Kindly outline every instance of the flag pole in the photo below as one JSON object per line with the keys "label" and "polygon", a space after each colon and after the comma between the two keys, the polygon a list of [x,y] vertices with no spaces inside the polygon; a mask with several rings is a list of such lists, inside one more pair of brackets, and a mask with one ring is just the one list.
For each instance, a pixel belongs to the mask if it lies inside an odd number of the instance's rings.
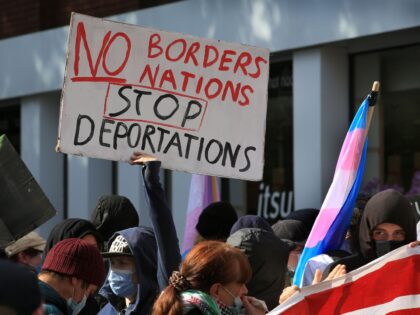
{"label": "flag pole", "polygon": [[378,81],[374,81],[371,92],[369,95],[369,107],[367,115],[366,131],[366,135],[368,133],[371,123],[375,107],[377,100],[378,93],[380,88],[380,82]]}

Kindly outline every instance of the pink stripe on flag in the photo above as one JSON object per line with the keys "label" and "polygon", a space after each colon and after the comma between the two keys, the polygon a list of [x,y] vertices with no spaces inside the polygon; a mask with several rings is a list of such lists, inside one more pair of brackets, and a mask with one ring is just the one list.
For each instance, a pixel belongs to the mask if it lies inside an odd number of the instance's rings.
{"label": "pink stripe on flag", "polygon": [[183,251],[187,250],[193,246],[196,239],[197,233],[195,228],[198,221],[198,219],[203,209],[204,208],[200,207],[193,210],[188,213],[188,218],[186,222],[185,230],[184,234]]}
{"label": "pink stripe on flag", "polygon": [[183,252],[193,246],[198,233],[195,228],[199,217],[203,209],[213,202],[220,201],[220,196],[216,177],[212,177],[210,176],[193,174],[191,180],[188,206],[185,229],[184,230],[184,239],[182,247]]}
{"label": "pink stripe on flag", "polygon": [[365,140],[365,134],[366,130],[358,128],[351,132],[348,132],[344,141],[337,164],[336,171],[339,169],[348,170],[352,170],[356,172],[358,167]]}

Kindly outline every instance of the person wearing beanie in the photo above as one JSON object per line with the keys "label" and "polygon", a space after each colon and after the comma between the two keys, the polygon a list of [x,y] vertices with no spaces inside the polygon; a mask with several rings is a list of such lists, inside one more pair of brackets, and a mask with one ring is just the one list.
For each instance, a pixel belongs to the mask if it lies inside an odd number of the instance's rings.
{"label": "person wearing beanie", "polygon": [[0,260],[0,314],[5,315],[11,314],[24,315],[44,315],[41,298],[41,293],[37,283],[37,279],[33,272],[29,271],[26,267],[7,260]]}
{"label": "person wearing beanie", "polygon": [[139,226],[139,217],[135,208],[129,199],[123,196],[113,195],[106,195],[99,198],[91,217],[91,221],[94,226],[101,235],[104,241],[106,242],[118,231]]}
{"label": "person wearing beanie", "polygon": [[42,254],[45,248],[46,241],[39,234],[35,232],[31,232],[6,247],[5,251],[9,259],[15,262],[19,263],[28,267],[32,271],[36,273],[40,272],[42,258]]}
{"label": "person wearing beanie", "polygon": [[[47,241],[44,253],[44,257],[46,256],[51,248],[60,241],[69,238],[77,238],[82,239],[97,247],[100,251],[103,247],[103,239],[101,234],[96,229],[90,221],[77,218],[69,218],[71,219],[66,219],[58,223],[52,230]],[[79,314],[84,315],[96,314],[99,310],[99,306],[102,302],[100,298],[96,295],[87,299],[86,305]]]}
{"label": "person wearing beanie", "polygon": [[74,238],[68,238],[57,243],[48,253],[43,264],[41,271],[38,277],[40,287],[44,302],[45,314],[50,315],[77,315],[84,308],[87,298],[93,294],[102,284],[105,278],[105,269],[101,254],[96,246],[80,239]]}
{"label": "person wearing beanie", "polygon": [[416,241],[416,222],[415,211],[408,199],[399,192],[393,189],[387,189],[376,194],[367,202],[361,218],[359,233],[359,239],[360,251],[358,254],[343,258],[329,265],[324,272],[324,276],[338,264],[342,264],[346,266],[346,271],[349,272],[358,268],[382,256],[395,249],[411,242]]}
{"label": "person wearing beanie", "polygon": [[99,233],[90,221],[82,219],[76,218],[69,218],[57,223],[51,231],[47,240],[44,252],[44,257],[46,257],[49,251],[59,242],[65,239],[70,238],[79,238],[84,240],[98,247],[98,249],[102,249],[103,241],[101,234]]}
{"label": "person wearing beanie", "polygon": [[199,216],[198,221],[196,225],[196,229],[200,237],[206,240],[216,240],[225,241],[229,237],[231,228],[238,218],[237,214],[233,206],[228,202],[221,201],[212,203],[205,208]]}
{"label": "person wearing beanie", "polygon": [[106,298],[108,302],[100,311],[98,315],[116,315],[120,314],[131,315],[149,315],[155,300],[159,294],[168,284],[168,280],[173,271],[177,270],[181,261],[178,241],[171,211],[167,204],[165,196],[159,177],[161,163],[154,158],[139,154],[134,154],[131,158],[131,164],[138,164],[142,165],[143,182],[145,189],[151,223],[153,228],[143,227],[134,227],[116,232],[109,241],[109,251],[102,253],[103,257],[109,259],[110,269],[105,282],[99,293]]}

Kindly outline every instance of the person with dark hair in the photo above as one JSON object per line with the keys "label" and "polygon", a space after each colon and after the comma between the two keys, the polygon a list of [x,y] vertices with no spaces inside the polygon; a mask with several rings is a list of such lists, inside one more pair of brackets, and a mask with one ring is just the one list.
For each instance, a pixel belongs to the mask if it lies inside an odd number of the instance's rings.
{"label": "person with dark hair", "polygon": [[88,297],[92,295],[103,283],[105,276],[105,269],[100,252],[95,245],[89,243],[83,240],[75,238],[69,238],[59,242],[48,252],[39,275],[39,284],[44,300],[45,314],[58,315],[77,315],[84,308]]}
{"label": "person with dark hair", "polygon": [[228,202],[221,201],[212,203],[205,208],[199,216],[198,221],[196,225],[196,229],[199,234],[199,239],[210,240],[216,240],[225,241],[228,237],[230,235],[230,231],[234,223],[237,221],[238,217],[236,211],[232,205]]}
{"label": "person with dark hair", "polygon": [[416,225],[415,212],[407,198],[397,191],[392,189],[389,189],[375,194],[366,204],[365,209],[361,217],[359,235],[360,252],[358,254],[343,258],[329,265],[324,272],[324,275],[338,264],[342,264],[346,266],[347,273],[354,270],[397,248],[410,243],[416,241]]}
{"label": "person with dark hair", "polygon": [[50,233],[48,238],[46,244],[44,252],[44,258],[53,247],[59,242],[65,239],[72,238],[77,238],[82,239],[92,244],[101,249],[103,245],[103,240],[101,235],[96,229],[91,222],[83,219],[75,218],[70,218],[62,221],[56,224]]}
{"label": "person with dark hair", "polygon": [[5,315],[43,315],[43,307],[41,299],[41,293],[37,283],[37,279],[33,272],[22,266],[7,260],[0,260],[0,314]]}
{"label": "person with dark hair", "polygon": [[200,315],[243,314],[243,307],[248,315],[265,314],[265,310],[260,300],[245,296],[247,292],[246,283],[250,280],[252,271],[246,256],[239,250],[225,243],[217,241],[203,241],[193,247],[180,266],[180,270],[173,273],[169,280],[169,284],[159,296],[153,307],[152,315]]}
{"label": "person with dark hair", "polygon": [[108,241],[116,232],[130,228],[139,226],[139,217],[135,208],[129,199],[123,196],[113,195],[106,195],[99,198],[91,217],[91,221],[94,226],[101,235],[104,241]]}
{"label": "person with dark hair", "polygon": [[[287,265],[289,253],[292,248],[291,244],[277,238],[272,231],[268,231],[260,228],[254,228],[243,228],[239,229],[228,238],[226,242],[232,246],[236,247],[246,254],[250,263],[252,270],[252,276],[247,285],[248,290],[250,295],[266,302],[269,309],[272,309],[278,305],[278,299],[285,286],[286,282]],[[249,223],[247,219],[245,223]]]}
{"label": "person with dark hair", "polygon": [[127,315],[149,315],[154,302],[160,291],[167,286],[169,277],[173,271],[178,269],[180,261],[180,255],[177,235],[170,208],[168,207],[159,177],[159,172],[161,163],[154,158],[140,154],[134,154],[131,159],[131,164],[142,164],[143,177],[150,216],[153,228],[137,227],[120,231],[113,235],[109,242],[109,250],[102,255],[110,260],[110,269],[105,283],[99,293],[109,301],[100,311],[99,315],[115,315],[123,313]]}
{"label": "person with dark hair", "polygon": [[13,261],[24,265],[37,274],[40,271],[42,259],[42,254],[45,248],[46,241],[39,234],[35,232],[31,232],[6,247],[5,251],[9,259]]}

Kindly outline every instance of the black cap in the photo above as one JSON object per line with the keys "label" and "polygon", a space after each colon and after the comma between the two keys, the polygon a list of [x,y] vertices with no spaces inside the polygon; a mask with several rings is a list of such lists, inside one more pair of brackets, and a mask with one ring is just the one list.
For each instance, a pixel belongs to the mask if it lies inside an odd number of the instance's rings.
{"label": "black cap", "polygon": [[118,235],[112,242],[110,248],[108,252],[103,252],[102,255],[104,258],[108,258],[118,256],[133,256],[133,255],[126,240],[122,235]]}

